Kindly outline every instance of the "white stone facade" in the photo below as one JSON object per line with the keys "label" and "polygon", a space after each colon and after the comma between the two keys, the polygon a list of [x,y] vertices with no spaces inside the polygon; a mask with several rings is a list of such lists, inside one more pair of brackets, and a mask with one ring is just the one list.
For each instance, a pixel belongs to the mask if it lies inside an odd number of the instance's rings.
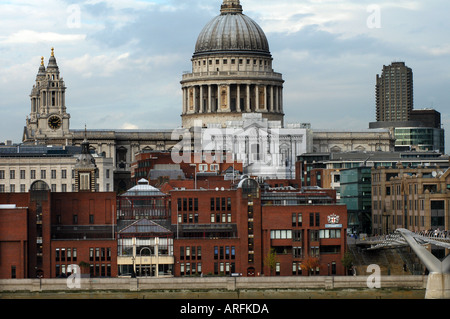
{"label": "white stone facade", "polygon": [[[73,171],[77,159],[76,156],[58,157],[60,156],[44,156],[40,157],[32,156],[28,157],[22,156],[19,157],[10,156],[6,157],[0,157],[0,192],[28,192],[35,181],[44,181],[52,192],[72,192],[76,191],[75,182],[75,177]],[[98,170],[96,184],[96,189],[101,192],[114,191],[114,171],[111,159],[96,156],[95,161]]]}

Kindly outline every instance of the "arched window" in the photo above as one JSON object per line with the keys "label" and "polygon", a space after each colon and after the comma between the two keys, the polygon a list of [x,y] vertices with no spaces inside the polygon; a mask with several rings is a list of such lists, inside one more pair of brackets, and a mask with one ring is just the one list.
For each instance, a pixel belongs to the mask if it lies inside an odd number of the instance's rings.
{"label": "arched window", "polygon": [[30,188],[30,191],[49,191],[50,189],[46,182],[42,181],[43,180],[38,180],[33,183]]}

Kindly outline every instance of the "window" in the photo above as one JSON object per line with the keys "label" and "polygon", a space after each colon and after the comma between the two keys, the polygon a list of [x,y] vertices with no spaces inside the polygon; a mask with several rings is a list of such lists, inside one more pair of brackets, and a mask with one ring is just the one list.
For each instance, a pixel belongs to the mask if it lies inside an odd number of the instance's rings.
{"label": "window", "polygon": [[10,179],[15,179],[15,170],[10,170]]}
{"label": "window", "polygon": [[51,170],[51,179],[56,179],[57,177],[56,178],[57,173],[56,175],[56,170]]}
{"label": "window", "polygon": [[36,171],[35,170],[31,170],[30,173],[30,178],[32,179],[36,179]]}
{"label": "window", "polygon": [[292,249],[293,257],[296,258],[302,258],[302,247],[293,247]]}
{"label": "window", "polygon": [[61,177],[62,179],[66,179],[67,177],[67,170],[63,169],[61,172]]}
{"label": "window", "polygon": [[25,170],[20,170],[20,179],[25,179],[26,177]]}
{"label": "window", "polygon": [[5,179],[5,171],[4,170],[0,170],[0,179]]}
{"label": "window", "polygon": [[41,174],[40,172],[41,176],[40,178],[42,179],[46,179],[46,170],[41,170]]}
{"label": "window", "polygon": [[89,190],[90,188],[90,174],[88,173],[80,173],[79,178],[79,190]]}
{"label": "window", "polygon": [[296,241],[302,241],[302,230],[293,230],[292,232],[293,236],[293,240]]}
{"label": "window", "polygon": [[271,239],[292,239],[292,230],[271,230],[270,237],[271,235]]}
{"label": "window", "polygon": [[186,250],[186,259],[189,260],[190,258],[190,248],[191,247],[187,246],[185,252]]}

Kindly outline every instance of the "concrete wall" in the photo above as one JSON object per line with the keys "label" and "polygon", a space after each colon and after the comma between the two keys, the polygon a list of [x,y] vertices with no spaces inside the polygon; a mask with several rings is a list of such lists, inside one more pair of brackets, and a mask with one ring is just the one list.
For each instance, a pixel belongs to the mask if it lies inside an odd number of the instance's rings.
{"label": "concrete wall", "polygon": [[[148,290],[228,290],[232,291],[240,289],[343,289],[368,288],[366,276],[344,276],[340,277],[324,276],[315,276],[307,277],[219,277],[187,278],[81,278],[79,283],[65,279],[6,279],[0,280],[0,291],[29,291],[33,292],[44,291],[103,290],[143,291]],[[426,289],[428,276],[382,276],[380,282],[382,288]]]}

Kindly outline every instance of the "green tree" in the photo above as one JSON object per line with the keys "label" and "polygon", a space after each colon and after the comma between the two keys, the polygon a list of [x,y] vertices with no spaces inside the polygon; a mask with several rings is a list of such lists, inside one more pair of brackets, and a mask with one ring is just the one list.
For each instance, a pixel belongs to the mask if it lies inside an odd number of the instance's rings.
{"label": "green tree", "polygon": [[347,251],[348,252],[345,252],[344,256],[341,261],[346,271],[346,274],[348,274],[348,269],[352,267],[353,263],[353,257],[351,253]]}
{"label": "green tree", "polygon": [[276,267],[276,263],[278,262],[277,255],[274,248],[271,248],[269,252],[266,256],[264,260],[264,265],[268,267],[270,271],[270,275],[272,275]]}

